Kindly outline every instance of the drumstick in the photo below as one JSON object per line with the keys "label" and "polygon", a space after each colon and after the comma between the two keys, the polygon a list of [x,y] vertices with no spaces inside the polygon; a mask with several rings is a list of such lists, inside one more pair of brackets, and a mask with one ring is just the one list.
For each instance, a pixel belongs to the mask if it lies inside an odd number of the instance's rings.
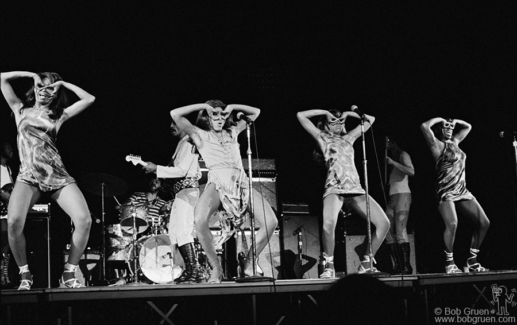
{"label": "drumstick", "polygon": [[116,201],[118,205],[122,205],[120,203],[114,195],[113,197],[115,201]]}

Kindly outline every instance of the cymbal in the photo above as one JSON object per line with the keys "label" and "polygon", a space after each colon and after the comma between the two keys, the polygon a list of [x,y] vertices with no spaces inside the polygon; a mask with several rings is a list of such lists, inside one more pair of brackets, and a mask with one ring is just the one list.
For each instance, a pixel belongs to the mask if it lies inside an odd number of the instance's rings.
{"label": "cymbal", "polygon": [[103,188],[104,186],[104,196],[114,196],[122,194],[126,192],[127,188],[127,183],[118,177],[103,173],[91,173],[86,175],[81,178],[80,186],[92,194],[98,195],[102,196]]}

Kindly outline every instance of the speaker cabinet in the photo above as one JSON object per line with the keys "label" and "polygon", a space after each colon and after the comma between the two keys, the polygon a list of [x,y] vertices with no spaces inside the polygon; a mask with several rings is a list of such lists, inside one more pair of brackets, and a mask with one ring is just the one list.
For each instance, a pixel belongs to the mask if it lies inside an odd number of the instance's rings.
{"label": "speaker cabinet", "polygon": [[[276,164],[274,159],[252,159],[252,173],[251,173],[253,189],[259,191],[275,211],[279,211],[277,196],[276,181],[277,176],[276,169]],[[249,168],[248,159],[243,159],[242,161],[243,167],[249,178]],[[256,204],[261,204],[257,202]]]}
{"label": "speaker cabinet", "polygon": [[[309,215],[297,215],[283,214],[282,219],[283,256],[282,261],[284,274],[286,279],[299,279],[303,278],[307,279],[311,278],[315,279],[319,277],[318,270],[318,262],[321,254],[320,243],[320,236],[319,221],[317,216]],[[301,247],[301,260],[299,255]]]}
{"label": "speaker cabinet", "polygon": [[[258,264],[264,273],[264,277],[271,277],[276,279],[280,278],[281,272],[281,261],[279,231],[275,230],[273,234],[272,238],[270,238],[269,244],[265,246],[264,250],[259,254],[258,259]],[[235,237],[236,239],[236,250],[237,256],[240,252],[244,252],[243,248],[242,237],[241,232],[238,232]],[[249,250],[251,247],[251,231],[248,230],[244,231],[246,238],[246,242]]]}
{"label": "speaker cabinet", "polygon": [[[78,266],[79,266],[75,274],[80,283],[86,286],[90,286],[96,282],[100,281],[101,269],[101,255],[99,251],[90,250],[86,250],[83,255],[82,255]],[[69,255],[69,251],[63,251],[64,263],[68,262]]]}
{"label": "speaker cabinet", "polygon": [[[271,206],[274,210],[278,212],[276,183],[276,179],[272,178],[255,178],[255,176],[252,180],[252,185],[254,190],[258,191],[263,197]],[[255,205],[261,204],[261,202],[255,202]]]}
{"label": "speaker cabinet", "polygon": [[[367,238],[363,235],[358,235],[354,236],[345,236],[346,256],[346,275],[357,273],[360,264],[360,262],[365,254],[367,246]],[[378,263],[374,266],[381,271],[388,272],[392,269],[391,263],[391,259],[389,250],[386,244],[382,244],[376,254],[375,259]],[[410,245],[410,263],[413,269],[413,274],[416,274],[416,264],[415,249],[414,234],[408,234]]]}
{"label": "speaker cabinet", "polygon": [[26,238],[26,248],[28,264],[34,279],[33,288],[51,288],[51,280],[50,247],[50,217],[46,215],[29,214],[27,218],[24,229],[24,234]]}

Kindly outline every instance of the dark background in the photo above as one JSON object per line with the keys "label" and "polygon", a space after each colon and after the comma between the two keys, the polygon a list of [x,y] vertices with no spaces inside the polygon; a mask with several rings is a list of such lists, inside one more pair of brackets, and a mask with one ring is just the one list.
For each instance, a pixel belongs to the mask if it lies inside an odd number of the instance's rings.
{"label": "dark background", "polygon": [[[482,205],[491,221],[491,226],[479,256],[487,267],[498,269],[514,268],[517,264],[515,172],[511,139],[499,138],[500,130],[516,130],[516,3],[511,1],[450,3],[432,2],[416,5],[398,5],[360,1],[308,4],[297,1],[186,2],[181,1],[73,5],[63,2],[21,7],[13,2],[3,3],[1,17],[1,51],[0,70],[52,71],[96,96],[96,102],[82,114],[67,123],[60,131],[58,145],[68,170],[81,183],[81,177],[95,171],[120,177],[128,184],[128,191],[117,198],[123,202],[133,191],[142,189],[145,179],[142,170],[123,160],[127,154],[139,154],[145,160],[166,165],[176,145],[168,130],[172,108],[216,98],[228,103],[242,103],[262,108],[262,113],[256,124],[254,156],[276,159],[278,176],[277,189],[280,202],[309,203],[313,216],[320,216],[322,187],[325,174],[312,160],[313,141],[296,120],[295,112],[316,108],[348,110],[353,104],[378,119],[366,136],[370,194],[384,207],[379,170],[383,170],[384,140],[385,135],[397,137],[401,146],[411,155],[417,173],[410,183],[414,195],[409,222],[415,231],[419,272],[443,272],[443,226],[434,197],[435,166],[419,129],[421,123],[433,117],[450,117],[467,120],[474,128],[460,147],[468,154],[467,171],[468,187]],[[3,100],[0,105],[1,138],[16,144],[16,128],[7,105]],[[468,251],[468,230],[461,217],[457,253]],[[100,197],[84,191],[94,217],[100,218]],[[107,197],[106,221],[116,220],[113,198]],[[363,180],[361,144],[358,140],[355,145],[357,166]],[[20,97],[30,84],[26,79],[14,83]],[[90,245],[97,246],[100,229],[95,224]],[[53,223],[69,226],[65,218],[54,218]],[[240,139],[243,157],[247,148],[244,134]]]}

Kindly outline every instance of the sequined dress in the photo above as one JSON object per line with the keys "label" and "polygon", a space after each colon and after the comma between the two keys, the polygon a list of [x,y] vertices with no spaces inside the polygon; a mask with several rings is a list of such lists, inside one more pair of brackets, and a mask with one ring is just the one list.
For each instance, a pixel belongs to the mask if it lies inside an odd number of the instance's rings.
{"label": "sequined dress", "polygon": [[320,132],[319,136],[325,144],[325,149],[324,154],[327,170],[327,176],[323,198],[331,194],[366,194],[361,185],[358,173],[354,161],[354,154],[353,143],[357,139],[347,134],[343,135],[337,135],[326,132]]}
{"label": "sequined dress", "polygon": [[198,149],[209,170],[207,186],[212,183],[214,184],[219,193],[220,199],[223,206],[236,226],[242,224],[249,200],[249,194],[248,179],[243,168],[240,154],[239,145],[237,141],[237,133],[233,127],[230,132],[225,131],[225,142],[220,141],[215,135],[210,132],[197,128],[198,133],[203,142],[203,147]]}
{"label": "sequined dress", "polygon": [[54,121],[49,115],[50,111],[33,108],[25,108],[21,113],[18,125],[18,135],[17,142],[21,164],[17,181],[38,187],[43,192],[58,190],[76,181],[71,177],[66,170],[56,146],[56,142],[58,130],[63,122],[62,118]]}
{"label": "sequined dress", "polygon": [[444,142],[444,150],[436,163],[436,167],[438,176],[437,187],[437,197],[439,202],[448,201],[470,200],[475,198],[466,188],[465,169],[466,154],[456,145],[449,141]]}

